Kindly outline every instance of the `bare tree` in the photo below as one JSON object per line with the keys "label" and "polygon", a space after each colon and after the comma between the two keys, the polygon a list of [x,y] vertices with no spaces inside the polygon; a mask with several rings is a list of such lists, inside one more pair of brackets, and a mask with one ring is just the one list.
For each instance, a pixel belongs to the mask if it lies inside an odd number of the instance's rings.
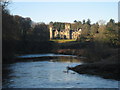
{"label": "bare tree", "polygon": [[0,3],[0,7],[2,7],[2,10],[5,10],[10,3],[10,0],[1,0]]}
{"label": "bare tree", "polygon": [[98,21],[99,25],[105,25],[106,21],[104,20],[100,20]]}

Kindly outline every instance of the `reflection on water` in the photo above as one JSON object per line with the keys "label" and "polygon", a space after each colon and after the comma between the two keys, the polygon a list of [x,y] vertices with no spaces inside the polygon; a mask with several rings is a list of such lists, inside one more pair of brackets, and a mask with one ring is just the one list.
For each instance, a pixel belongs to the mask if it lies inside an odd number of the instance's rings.
{"label": "reflection on water", "polygon": [[61,57],[62,56],[66,56],[71,57],[69,56],[76,57],[75,55],[69,55],[57,54],[28,54],[26,55],[18,56],[16,57],[24,58],[37,57],[43,57],[54,56],[55,57],[56,56]]}
{"label": "reflection on water", "polygon": [[72,71],[67,72],[66,67],[69,66],[75,66],[82,63],[81,61],[76,59],[76,58],[70,56],[66,57],[62,57],[64,56],[54,59],[50,59],[48,62],[48,60],[44,61],[32,62],[19,62],[12,64],[10,64],[7,68],[7,70],[11,70],[10,71],[8,75],[8,78],[4,79],[5,80],[3,84],[3,88],[87,88],[117,88],[118,86],[118,81],[109,79],[104,79],[99,77],[88,75],[82,74],[78,74]]}
{"label": "reflection on water", "polygon": [[56,62],[60,62],[73,63],[77,63],[75,64],[79,63],[77,64],[82,64],[82,61],[79,61],[81,60],[74,57],[69,56],[65,57],[67,56],[60,56],[62,57],[57,57],[57,59],[53,59],[52,61],[52,59],[49,61]]}

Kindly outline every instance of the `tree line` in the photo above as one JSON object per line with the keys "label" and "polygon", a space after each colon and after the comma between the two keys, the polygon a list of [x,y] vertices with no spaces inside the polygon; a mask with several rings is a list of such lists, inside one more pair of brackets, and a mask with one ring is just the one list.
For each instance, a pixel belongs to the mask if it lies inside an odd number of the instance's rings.
{"label": "tree line", "polygon": [[21,16],[17,15],[11,15],[9,9],[6,7],[9,5],[9,1],[0,1],[0,7],[2,7],[2,47],[3,63],[4,61],[9,62],[5,60],[7,60],[15,56],[17,55],[15,54],[32,53],[43,53],[51,50],[52,44],[53,43],[47,41],[49,41],[49,32],[48,25],[47,25],[44,23],[36,23],[31,20],[31,18],[27,17],[25,18]]}
{"label": "tree line", "polygon": [[107,43],[113,45],[120,45],[118,35],[119,37],[119,29],[118,29],[120,22],[119,23],[115,23],[115,20],[114,19],[110,19],[108,23],[107,21],[106,25],[105,22],[102,20],[101,20],[98,22],[93,24],[92,25],[90,20],[89,18],[87,22],[84,21],[86,20],[83,20],[83,23],[79,22],[76,21],[75,23],[77,27],[81,27],[82,29],[82,31],[80,37],[78,37],[78,41],[84,42],[87,41],[92,41],[90,42],[95,41],[93,42]]}

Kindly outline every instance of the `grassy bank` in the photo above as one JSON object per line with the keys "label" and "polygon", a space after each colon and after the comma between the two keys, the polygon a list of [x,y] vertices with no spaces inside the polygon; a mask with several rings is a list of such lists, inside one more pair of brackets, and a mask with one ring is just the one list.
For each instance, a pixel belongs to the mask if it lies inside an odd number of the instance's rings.
{"label": "grassy bank", "polygon": [[53,41],[57,43],[63,43],[77,41],[74,39],[53,39],[49,41]]}

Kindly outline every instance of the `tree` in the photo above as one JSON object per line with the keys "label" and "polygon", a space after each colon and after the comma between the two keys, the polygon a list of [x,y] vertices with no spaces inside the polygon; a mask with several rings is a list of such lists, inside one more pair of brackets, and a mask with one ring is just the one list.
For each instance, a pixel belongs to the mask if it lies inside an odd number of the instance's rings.
{"label": "tree", "polygon": [[107,43],[108,41],[106,34],[107,34],[106,27],[106,25],[102,25],[104,24],[100,25],[99,24],[98,32],[100,33],[96,34],[95,35],[95,39],[94,37],[95,41],[102,43]]}
{"label": "tree", "polygon": [[2,52],[3,62],[6,62],[3,60],[7,59],[8,60],[14,56],[16,50],[15,47],[16,49],[15,41],[19,39],[19,36],[17,32],[18,31],[17,28],[18,30],[18,25],[16,21],[14,19],[12,15],[10,15],[9,10],[8,11],[7,7],[9,3],[9,1],[7,1],[3,0],[5,1],[0,1],[0,6],[2,6]]}
{"label": "tree", "polygon": [[49,24],[49,25],[53,25],[53,24],[52,20]]}
{"label": "tree", "polygon": [[80,22],[79,20],[78,23],[82,24],[81,20]]}
{"label": "tree", "polygon": [[99,25],[105,25],[105,22],[107,21],[101,20],[98,21]]}
{"label": "tree", "polygon": [[9,14],[9,12],[7,8],[8,4],[9,6],[10,1],[6,0],[2,0],[1,2],[0,0],[0,5],[2,8],[2,13],[6,13]]}
{"label": "tree", "polygon": [[115,23],[115,20],[114,19],[110,19],[110,21],[108,22]]}
{"label": "tree", "polygon": [[96,24],[91,25],[90,32],[91,35],[94,35],[99,32],[98,31],[99,26],[97,22]]}
{"label": "tree", "polygon": [[83,24],[85,24],[86,23],[84,18],[83,20]]}
{"label": "tree", "polygon": [[74,23],[78,22],[76,21],[78,20],[74,20]]}
{"label": "tree", "polygon": [[20,16],[16,15],[15,14],[14,19],[19,25],[20,34],[21,38],[22,41],[26,41],[28,36],[28,33],[31,28],[32,21],[29,17],[25,18],[24,18]]}
{"label": "tree", "polygon": [[31,40],[35,41],[39,41],[37,42],[42,41],[48,41],[49,39],[49,31],[48,26],[43,23],[39,24],[38,24],[34,27],[32,37],[31,35]]}
{"label": "tree", "polygon": [[4,41],[5,40],[19,40],[20,39],[19,32],[20,28],[19,30],[19,23],[15,20],[14,16],[10,15],[11,14],[7,12],[7,10],[8,12],[7,7],[9,3],[8,1],[3,2],[5,1],[2,2],[3,7],[2,16],[2,31],[3,37],[2,35]]}
{"label": "tree", "polygon": [[109,19],[111,20],[107,23],[106,28],[107,26],[107,30],[111,31],[115,30],[115,21],[113,19]]}
{"label": "tree", "polygon": [[117,45],[119,40],[118,39],[118,23],[117,25],[113,19],[109,19],[111,20],[107,23],[106,27],[108,40],[109,40],[109,43],[116,45]]}
{"label": "tree", "polygon": [[82,35],[87,36],[90,34],[90,25],[86,24],[84,24],[82,28]]}
{"label": "tree", "polygon": [[86,24],[90,25],[91,23],[90,19],[88,19],[86,23]]}

